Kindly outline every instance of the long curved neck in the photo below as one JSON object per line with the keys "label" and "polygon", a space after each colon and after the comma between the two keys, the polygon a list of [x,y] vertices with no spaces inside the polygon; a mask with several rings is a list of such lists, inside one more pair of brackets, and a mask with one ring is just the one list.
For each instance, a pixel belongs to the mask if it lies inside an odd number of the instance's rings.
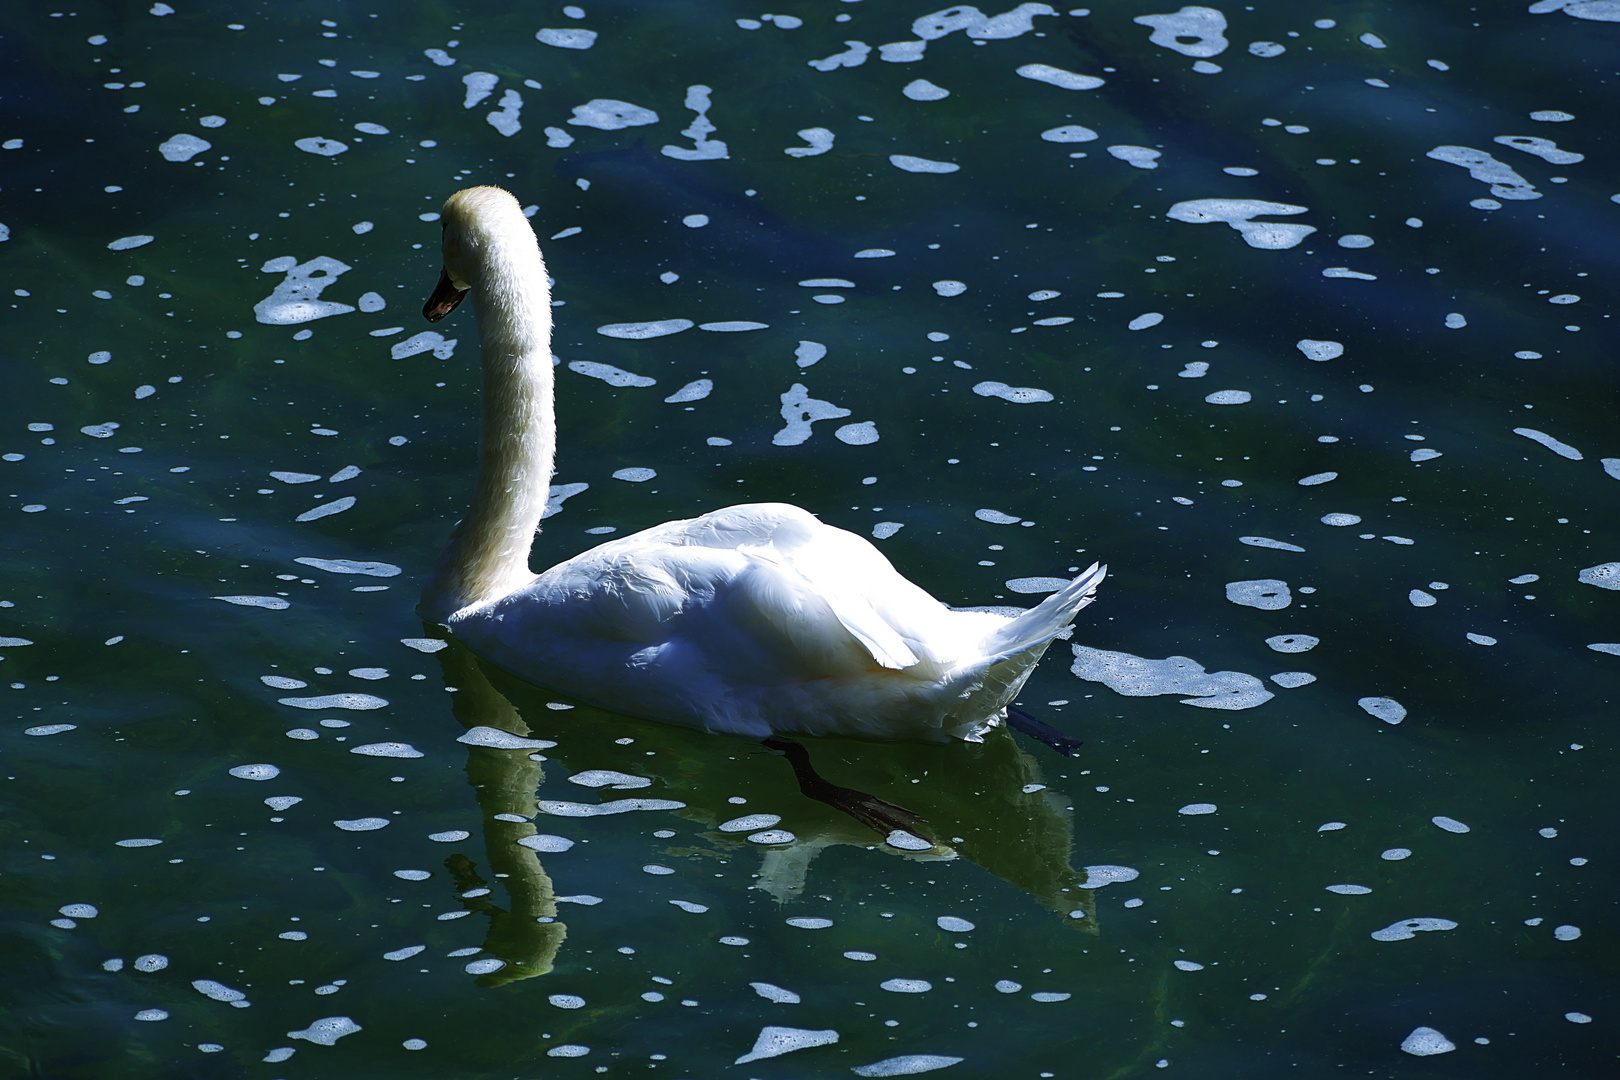
{"label": "long curved neck", "polygon": [[551,317],[548,275],[526,220],[521,234],[494,240],[481,248],[479,273],[470,295],[479,332],[483,371],[482,420],[477,481],[473,501],[438,561],[423,591],[422,613],[433,620],[446,623],[457,613],[502,597],[533,579],[528,563],[531,545],[548,501],[555,450],[554,374],[551,353]]}

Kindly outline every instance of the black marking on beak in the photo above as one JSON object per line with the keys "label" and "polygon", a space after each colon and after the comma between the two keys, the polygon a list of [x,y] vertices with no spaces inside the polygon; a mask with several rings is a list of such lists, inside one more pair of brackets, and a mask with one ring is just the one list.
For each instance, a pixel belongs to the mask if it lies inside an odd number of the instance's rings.
{"label": "black marking on beak", "polygon": [[423,315],[427,321],[436,323],[451,313],[465,297],[467,290],[457,288],[452,282],[447,271],[441,271],[441,276],[435,288],[423,307]]}

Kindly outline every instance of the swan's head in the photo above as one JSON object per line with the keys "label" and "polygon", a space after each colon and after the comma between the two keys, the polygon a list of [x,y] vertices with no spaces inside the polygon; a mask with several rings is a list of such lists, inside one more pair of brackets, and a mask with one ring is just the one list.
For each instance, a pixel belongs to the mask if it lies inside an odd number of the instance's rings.
{"label": "swan's head", "polygon": [[469,290],[482,284],[487,270],[496,262],[525,258],[538,260],[538,246],[531,227],[516,197],[495,186],[480,186],[459,190],[446,201],[441,214],[443,270],[438,284],[424,306],[423,315],[430,323],[439,321],[453,311]]}

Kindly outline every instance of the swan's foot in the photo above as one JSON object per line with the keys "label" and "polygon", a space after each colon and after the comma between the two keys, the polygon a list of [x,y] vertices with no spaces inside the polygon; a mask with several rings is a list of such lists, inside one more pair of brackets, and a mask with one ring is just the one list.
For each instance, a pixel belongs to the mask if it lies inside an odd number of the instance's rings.
{"label": "swan's foot", "polygon": [[1014,730],[1027,735],[1046,745],[1063,756],[1075,756],[1083,744],[1081,740],[1075,739],[1019,708],[1009,705],[1006,710],[1009,725]]}
{"label": "swan's foot", "polygon": [[762,741],[762,745],[787,757],[804,795],[825,803],[847,814],[885,838],[897,830],[927,839],[919,827],[924,820],[920,815],[867,793],[833,784],[816,772],[809,759],[808,751],[801,743],[785,737],[774,735]]}

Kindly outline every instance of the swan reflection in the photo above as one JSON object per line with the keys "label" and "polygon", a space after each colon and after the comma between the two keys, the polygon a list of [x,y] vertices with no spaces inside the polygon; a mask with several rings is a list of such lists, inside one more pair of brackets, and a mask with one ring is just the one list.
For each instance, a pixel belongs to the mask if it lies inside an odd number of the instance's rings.
{"label": "swan reflection", "polygon": [[[755,886],[785,904],[804,893],[819,854],[842,845],[912,862],[966,860],[1005,880],[1078,931],[1098,934],[1094,890],[1086,888],[1087,871],[1073,866],[1074,836],[1068,800],[1050,788],[1042,767],[1005,726],[991,730],[981,743],[905,744],[836,739],[813,740],[821,765],[831,775],[904,802],[926,821],[939,842],[912,852],[879,841],[869,828],[831,806],[801,798],[791,769],[754,743],[621,716],[568,702],[488,665],[452,639],[437,655],[461,726],[505,733],[516,746],[487,745],[499,741],[481,734],[469,748],[467,774],[481,810],[487,875],[460,853],[445,860],[465,909],[490,918],[483,950],[506,965],[479,977],[480,986],[497,986],[550,972],[568,932],[561,917],[558,888],[541,860],[549,821],[572,820],[597,803],[538,798],[547,764],[568,769],[583,801],[594,786],[605,803],[645,795],[660,797],[674,815],[701,828],[680,838],[660,828],[669,844],[652,857],[674,860],[760,854]],[[724,827],[754,817],[771,827],[742,831]],[[523,742],[556,743],[542,754]]]}

